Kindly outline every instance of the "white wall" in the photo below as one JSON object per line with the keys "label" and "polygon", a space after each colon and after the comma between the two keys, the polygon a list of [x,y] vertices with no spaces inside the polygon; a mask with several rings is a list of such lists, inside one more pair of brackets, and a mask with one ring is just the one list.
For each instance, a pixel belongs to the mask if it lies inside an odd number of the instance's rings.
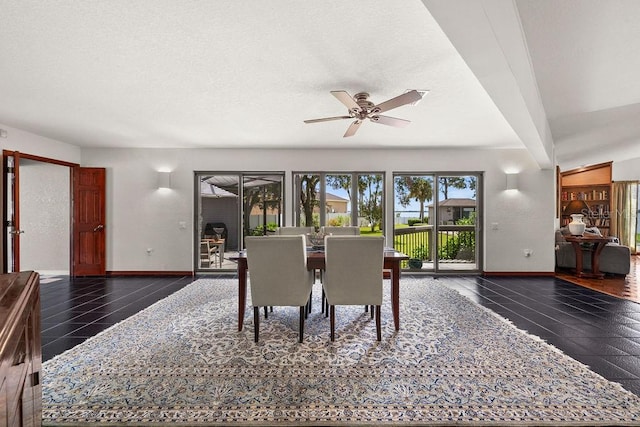
{"label": "white wall", "polygon": [[0,143],[3,149],[54,159],[71,163],[80,163],[81,151],[79,147],[21,130],[0,124],[1,128],[7,131],[7,138],[0,139]]}
{"label": "white wall", "polygon": [[34,161],[21,161],[20,174],[20,229],[24,231],[20,240],[20,264],[21,270],[32,270],[37,271],[41,274],[61,274],[68,275],[70,266],[70,178],[71,172],[69,167]]}
{"label": "white wall", "polygon": [[636,158],[614,163],[612,169],[612,181],[627,181],[640,180],[640,158]]}
{"label": "white wall", "polygon": [[[107,271],[189,271],[193,269],[194,231],[194,171],[230,172],[235,171],[285,171],[286,222],[291,223],[292,202],[291,171],[386,171],[386,189],[392,189],[392,172],[450,171],[463,172],[484,172],[485,216],[483,220],[485,257],[484,270],[488,272],[552,272],[554,268],[554,227],[555,219],[554,170],[539,170],[526,150],[273,150],[251,149],[241,150],[223,149],[82,149],[82,166],[107,167]],[[157,190],[157,170],[172,170],[172,190]],[[512,194],[505,191],[505,171],[519,172],[519,192]],[[387,200],[387,211],[391,212],[393,202],[390,196]],[[393,218],[388,214],[386,228],[392,228]],[[534,251],[531,257],[524,257],[524,248]],[[187,228],[180,228],[180,222],[186,222]],[[154,249],[148,256],[147,248]]]}

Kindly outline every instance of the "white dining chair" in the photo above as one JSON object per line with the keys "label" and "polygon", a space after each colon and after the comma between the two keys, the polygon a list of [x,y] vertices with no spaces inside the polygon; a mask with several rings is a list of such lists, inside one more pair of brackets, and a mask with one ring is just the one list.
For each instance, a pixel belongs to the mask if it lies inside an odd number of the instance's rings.
{"label": "white dining chair", "polygon": [[322,233],[326,235],[360,235],[360,228],[356,226],[323,226],[321,229]]}
{"label": "white dining chair", "polygon": [[371,306],[372,316],[375,310],[377,340],[381,341],[381,316],[380,311],[383,295],[384,237],[380,236],[332,236],[325,236],[325,257],[326,261],[323,284],[330,314],[331,341],[335,340],[335,305],[360,305]]}
{"label": "white dining chair", "polygon": [[275,235],[306,235],[314,232],[314,227],[306,227],[290,226],[285,227],[280,227],[276,229]]}
{"label": "white dining chair", "polygon": [[252,305],[254,309],[254,341],[259,342],[259,308],[264,306],[266,315],[266,307],[281,306],[296,306],[300,308],[299,342],[303,342],[304,323],[314,280],[313,272],[307,270],[305,239],[304,235],[292,236],[250,236],[245,238],[245,243]]}

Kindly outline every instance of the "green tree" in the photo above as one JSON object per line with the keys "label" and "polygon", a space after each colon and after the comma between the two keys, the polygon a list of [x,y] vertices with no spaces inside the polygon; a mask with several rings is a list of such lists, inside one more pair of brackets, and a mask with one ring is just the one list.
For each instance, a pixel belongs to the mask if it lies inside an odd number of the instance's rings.
{"label": "green tree", "polygon": [[430,202],[433,198],[433,182],[432,178],[420,176],[401,176],[396,178],[396,182],[395,182],[397,198],[401,206],[406,207],[409,205],[412,200],[419,202],[420,208],[420,220],[424,222],[424,208],[425,202]]}
{"label": "green tree", "polygon": [[305,226],[313,226],[314,222],[313,209],[319,205],[317,186],[320,179],[320,175],[302,175],[300,179],[300,204]]}
{"label": "green tree", "polygon": [[468,187],[466,181],[464,177],[440,177],[438,183],[439,181],[439,189],[443,196],[443,200],[448,199],[448,194],[449,188],[463,189]]}
{"label": "green tree", "polygon": [[250,219],[253,208],[257,205],[263,210],[266,211],[270,209],[279,209],[281,202],[281,184],[279,183],[268,184],[251,187],[246,187],[244,191],[244,198],[243,202],[244,216],[243,220],[245,229],[248,236],[250,229]]}
{"label": "green tree", "polygon": [[383,181],[381,175],[359,175],[358,180],[358,209],[359,215],[368,219],[371,227],[371,231],[374,232],[376,226],[381,226],[378,228],[382,229],[381,225],[382,221],[382,215],[383,211],[382,206],[382,189]]}

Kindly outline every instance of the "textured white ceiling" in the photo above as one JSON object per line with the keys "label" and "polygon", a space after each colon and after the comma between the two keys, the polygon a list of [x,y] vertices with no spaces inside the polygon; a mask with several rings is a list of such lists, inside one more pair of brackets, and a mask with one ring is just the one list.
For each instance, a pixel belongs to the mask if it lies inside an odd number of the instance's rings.
{"label": "textured white ceiling", "polygon": [[[540,123],[540,118],[522,107],[513,111],[505,99],[527,98],[522,81],[516,95],[512,85],[491,84],[493,61],[485,60],[481,77],[476,77],[486,51],[513,56],[503,41],[511,37],[499,34],[502,11],[514,10],[516,34],[525,50],[524,63],[539,80],[528,88],[536,95],[539,87],[554,139],[569,140],[584,123],[576,118],[592,112],[622,108],[621,115],[633,116],[634,103],[638,103],[637,69],[639,0],[597,0],[474,0],[466,5],[482,9],[491,37],[473,37],[474,23],[449,18],[445,26],[443,16],[465,15],[465,1],[435,0],[269,1],[69,0],[0,0],[0,123],[86,147],[527,147],[536,158],[544,157],[544,134],[532,136],[527,123]],[[328,93],[332,90],[367,91],[376,104],[409,89],[425,89],[431,92],[416,106],[403,106],[385,114],[413,121],[406,129],[365,122],[354,138],[342,138],[349,120],[304,125],[303,120],[344,114],[347,109]],[[471,39],[466,46],[452,44],[455,25]],[[504,61],[503,68],[513,67],[513,62]]]}

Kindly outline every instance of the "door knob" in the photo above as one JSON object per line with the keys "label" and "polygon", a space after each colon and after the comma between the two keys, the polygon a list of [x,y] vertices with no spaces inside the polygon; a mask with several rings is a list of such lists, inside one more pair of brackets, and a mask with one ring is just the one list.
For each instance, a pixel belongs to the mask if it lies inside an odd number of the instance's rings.
{"label": "door knob", "polygon": [[22,230],[14,230],[9,233],[16,235],[22,234],[25,232]]}
{"label": "door knob", "polygon": [[99,230],[103,229],[104,227],[104,225],[100,224],[94,228],[93,231],[96,232]]}

